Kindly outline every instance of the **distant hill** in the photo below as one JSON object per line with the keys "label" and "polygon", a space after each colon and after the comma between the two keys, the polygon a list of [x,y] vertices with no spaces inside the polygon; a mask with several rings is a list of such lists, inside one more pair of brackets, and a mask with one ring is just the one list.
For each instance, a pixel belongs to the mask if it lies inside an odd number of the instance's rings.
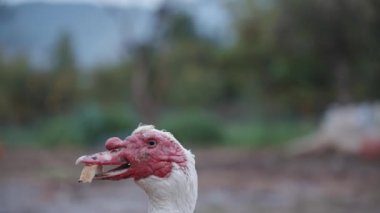
{"label": "distant hill", "polygon": [[[127,52],[131,45],[147,40],[153,34],[152,25],[154,22],[154,11],[143,8],[107,8],[84,4],[61,4],[32,3],[13,6],[2,7],[0,13],[0,53],[10,56],[22,54],[27,56],[34,65],[42,67],[48,66],[56,43],[65,33],[70,36],[78,63],[81,67],[90,67],[101,64],[106,64],[115,62],[119,60],[123,52]],[[209,35],[211,36],[216,35],[220,37],[225,31],[220,20],[215,20],[218,24]],[[194,21],[198,26],[202,33],[202,21],[200,21],[196,13],[192,14]],[[222,27],[220,33],[218,33],[218,25]],[[209,26],[203,26],[204,30],[210,28]]]}
{"label": "distant hill", "polygon": [[28,55],[34,64],[48,65],[49,58],[56,43],[63,33],[69,34],[72,40],[76,55],[79,63],[83,66],[90,66],[96,63],[108,63],[116,61],[120,55],[127,47],[123,47],[123,35],[121,31],[121,27],[128,28],[128,38],[129,42],[136,42],[149,35],[149,29],[145,29],[140,26],[146,26],[152,18],[152,12],[136,8],[126,9],[122,9],[112,8],[112,13],[102,8],[90,5],[80,5],[76,4],[68,5],[58,5],[37,3],[35,4],[28,4],[7,8],[7,13],[1,17],[0,24],[0,46],[4,52],[12,55],[22,53]]}

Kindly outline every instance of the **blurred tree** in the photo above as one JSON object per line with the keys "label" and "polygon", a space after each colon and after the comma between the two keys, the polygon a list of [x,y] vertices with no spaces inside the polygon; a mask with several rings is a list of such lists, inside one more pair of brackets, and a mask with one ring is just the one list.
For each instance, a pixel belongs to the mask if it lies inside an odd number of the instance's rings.
{"label": "blurred tree", "polygon": [[51,75],[48,73],[38,72],[32,69],[26,59],[22,57],[9,61],[5,61],[0,59],[0,124],[13,123],[11,124],[29,122],[46,113],[47,109],[45,101],[48,93]]}
{"label": "blurred tree", "polygon": [[[142,120],[150,122],[156,120],[158,112],[161,110],[163,105],[168,106],[168,104],[179,103],[181,106],[187,98],[186,104],[190,104],[195,105],[200,104],[200,100],[209,98],[201,91],[200,85],[207,87],[207,75],[208,69],[204,69],[204,65],[198,67],[197,63],[203,63],[208,57],[208,45],[204,42],[196,35],[192,20],[188,15],[178,11],[170,6],[170,4],[164,4],[156,13],[156,23],[155,28],[156,34],[147,42],[135,47],[133,61],[133,70],[131,73],[131,96],[136,109],[143,116]],[[194,71],[199,72],[195,75]]]}
{"label": "blurred tree", "polygon": [[13,60],[3,60],[0,54],[0,123],[4,124],[9,123],[23,123],[32,121],[45,114],[51,112],[61,112],[69,106],[73,105],[76,89],[76,82],[77,74],[75,70],[74,56],[72,54],[69,39],[65,35],[58,46],[54,60],[55,62],[54,67],[56,72],[43,72],[32,68],[24,57],[19,57]]}
{"label": "blurred tree", "polygon": [[[379,73],[379,66],[378,59],[380,55],[379,42],[379,3],[373,0],[355,1],[346,1],[342,0],[326,1],[313,0],[309,1],[288,0],[286,1],[275,1],[263,5],[261,1],[248,1],[246,5],[250,8],[249,13],[242,17],[239,25],[240,39],[236,47],[223,56],[222,66],[228,70],[235,72],[235,77],[231,77],[229,85],[236,85],[235,91],[241,91],[261,103],[269,114],[276,115],[272,112],[302,112],[306,114],[313,114],[320,111],[329,103],[336,101],[345,103],[352,101],[371,99],[378,99],[379,95],[375,90],[379,76],[373,73]],[[243,85],[239,89],[238,83]]]}
{"label": "blurred tree", "polygon": [[360,1],[352,1],[336,0],[327,2],[314,0],[308,2],[295,0],[291,0],[286,2],[281,2],[279,6],[282,10],[277,23],[277,28],[280,32],[278,38],[279,45],[288,53],[303,54],[311,51],[320,64],[324,64],[332,73],[331,77],[335,79],[334,86],[336,93],[335,99],[339,102],[349,102],[358,99],[354,96],[355,82],[355,73],[361,72],[366,72],[366,70],[359,70],[356,66],[359,61],[367,60],[366,52],[374,45],[372,34],[372,30],[373,15],[379,12],[374,9],[372,0]]}
{"label": "blurred tree", "polygon": [[57,113],[69,110],[75,103],[78,91],[78,73],[76,65],[74,52],[72,48],[70,38],[68,34],[63,34],[61,38],[58,40],[56,48],[55,47],[52,60],[53,62],[52,68],[53,70],[53,77],[51,80],[51,85],[47,99],[47,104],[50,112]]}
{"label": "blurred tree", "polygon": [[123,104],[130,102],[130,84],[129,84],[131,76],[131,66],[127,64],[118,64],[120,65],[110,67],[98,68],[88,75],[86,75],[86,81],[91,81],[91,86],[82,89],[82,93],[81,100],[88,101],[95,101],[100,104],[109,105],[116,104],[114,105]]}
{"label": "blurred tree", "polygon": [[133,69],[131,73],[131,80],[130,87],[132,102],[136,110],[140,115],[144,123],[145,122],[151,122],[155,121],[158,110],[159,112],[159,107],[154,96],[154,92],[153,81],[154,83],[153,75],[155,67],[154,63],[155,51],[156,51],[152,44],[143,44],[136,47],[134,51],[134,56]]}
{"label": "blurred tree", "polygon": [[96,68],[93,72],[79,73],[70,36],[66,33],[60,37],[52,53],[51,71],[43,72],[30,68],[25,59],[8,62],[0,59],[0,113],[4,120],[22,121],[31,120],[45,114],[60,114],[70,110],[81,102],[94,102],[98,105],[116,105],[130,101],[142,117],[143,122],[154,122],[158,114],[166,108],[217,108],[239,107],[236,111],[246,114],[242,109],[254,111],[276,118],[280,115],[314,115],[324,109],[327,104],[336,101],[342,102],[364,100],[375,100],[380,98],[380,62],[380,4],[378,0],[347,1],[341,0],[323,1],[317,0],[303,1],[299,0],[267,1],[246,1],[238,12],[236,25],[240,38],[231,48],[221,48],[211,41],[198,36],[191,16],[168,3],[163,5],[156,13],[155,35],[145,43],[136,44],[131,59],[115,66]]}
{"label": "blurred tree", "polygon": [[57,71],[58,72],[72,71],[72,72],[76,70],[76,66],[75,57],[74,51],[72,47],[72,42],[69,34],[65,33],[63,33],[57,42],[55,49],[54,49],[52,61],[53,61],[52,66],[53,70]]}
{"label": "blurred tree", "polygon": [[0,58],[0,120],[2,124],[9,122],[14,123],[21,121],[25,119],[29,116],[29,111],[27,107],[26,103],[23,98],[26,94],[25,86],[28,78],[27,75],[28,73],[26,68],[28,67],[26,60],[24,58],[20,58],[16,60],[10,62],[6,62]]}

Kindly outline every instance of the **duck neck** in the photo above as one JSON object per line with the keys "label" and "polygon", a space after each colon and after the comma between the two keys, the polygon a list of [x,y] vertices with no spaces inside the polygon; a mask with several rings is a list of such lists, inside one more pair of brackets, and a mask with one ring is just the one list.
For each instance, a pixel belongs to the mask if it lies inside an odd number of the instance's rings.
{"label": "duck neck", "polygon": [[197,196],[197,175],[194,164],[188,164],[186,168],[182,168],[173,162],[172,172],[169,177],[161,178],[155,176],[151,176],[147,178],[141,179],[136,181],[139,186],[145,191],[149,198],[148,213],[192,213],[194,212]]}

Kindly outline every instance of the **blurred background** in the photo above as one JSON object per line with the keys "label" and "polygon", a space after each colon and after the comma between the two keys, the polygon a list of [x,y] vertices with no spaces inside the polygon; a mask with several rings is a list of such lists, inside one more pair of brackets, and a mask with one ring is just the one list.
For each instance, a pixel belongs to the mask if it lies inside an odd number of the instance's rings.
{"label": "blurred background", "polygon": [[39,212],[146,212],[146,198],[132,181],[118,182],[97,182],[88,186],[76,184],[81,169],[73,164],[77,157],[89,152],[102,150],[105,140],[110,136],[127,137],[139,123],[154,124],[160,129],[167,129],[196,154],[200,183],[200,195],[196,212],[234,212],[238,213],[257,212],[321,213],[326,212],[378,212],[380,208],[379,180],[380,176],[380,82],[380,2],[376,0],[281,0],[93,0],[0,0],[0,213]]}

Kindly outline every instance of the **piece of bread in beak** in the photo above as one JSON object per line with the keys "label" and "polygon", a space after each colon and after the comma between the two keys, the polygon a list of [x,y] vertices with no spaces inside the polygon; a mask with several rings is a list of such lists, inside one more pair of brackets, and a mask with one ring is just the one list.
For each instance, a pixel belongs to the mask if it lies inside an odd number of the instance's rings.
{"label": "piece of bread in beak", "polygon": [[96,165],[86,165],[82,170],[80,177],[78,181],[80,183],[91,183],[93,179],[95,176],[97,169],[98,166]]}

